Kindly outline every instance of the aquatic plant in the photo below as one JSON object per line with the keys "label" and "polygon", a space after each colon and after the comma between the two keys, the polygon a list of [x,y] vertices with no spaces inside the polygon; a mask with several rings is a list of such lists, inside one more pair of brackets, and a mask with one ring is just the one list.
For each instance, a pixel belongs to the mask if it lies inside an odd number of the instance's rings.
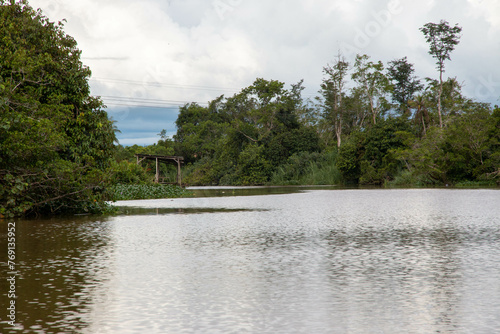
{"label": "aquatic plant", "polygon": [[126,200],[149,199],[176,198],[193,196],[193,192],[181,187],[175,185],[153,184],[116,184],[109,188],[113,201]]}

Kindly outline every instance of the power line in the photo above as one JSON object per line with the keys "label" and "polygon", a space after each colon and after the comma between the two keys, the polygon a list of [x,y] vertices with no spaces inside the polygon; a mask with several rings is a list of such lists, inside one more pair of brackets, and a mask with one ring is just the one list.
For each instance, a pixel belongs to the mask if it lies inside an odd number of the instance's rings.
{"label": "power line", "polygon": [[[89,80],[99,81],[120,83],[130,85],[150,86],[159,87],[177,88],[184,89],[202,90],[217,91],[222,91],[238,93],[243,89],[239,88],[235,88],[210,86],[192,85],[186,85],[174,84],[158,82],[152,82],[129,80],[119,79],[103,78],[93,77]],[[309,93],[310,94],[303,94],[303,96],[312,97],[316,97],[317,95]]]}
{"label": "power line", "polygon": [[129,104],[115,103],[111,102],[113,103],[105,103],[106,106],[110,106],[108,105],[115,106],[123,106],[139,108],[146,108],[165,109],[172,109],[177,108],[181,105],[173,105],[167,106],[169,105],[161,106],[144,105],[134,104]]}
{"label": "power line", "polygon": [[[175,108],[190,103],[196,103],[200,105],[208,105],[208,102],[202,102],[179,100],[155,99],[134,97],[112,96],[101,96],[103,99],[106,105],[113,106],[126,106],[130,107],[153,108],[161,109],[162,108]],[[154,82],[150,82],[130,80],[103,78],[91,78],[91,80],[117,83],[130,85],[147,86],[162,87],[186,89],[216,91],[226,91],[228,90],[239,91],[233,88],[213,87],[208,86],[186,85],[173,84]]]}
{"label": "power line", "polygon": [[[103,98],[106,105],[119,106],[139,107],[144,108],[173,108],[185,105],[185,104],[194,103],[201,105],[208,105],[210,102],[202,102],[178,100],[156,99],[133,97],[109,96],[100,96]],[[145,82],[130,80],[103,78],[91,78],[91,80],[95,80],[119,83],[130,85],[151,86],[198,90],[223,91],[230,91],[239,92],[240,90],[235,88],[213,87],[208,86],[186,85],[152,82]],[[304,94],[304,95],[312,98],[313,94]]]}
{"label": "power line", "polygon": [[124,102],[139,102],[154,103],[165,104],[163,103],[170,104],[182,104],[191,103],[206,104],[204,103],[192,101],[178,100],[151,99],[147,98],[130,97],[110,96],[100,96],[103,98],[107,100],[119,101]]}
{"label": "power line", "polygon": [[120,83],[130,85],[152,86],[159,87],[177,88],[184,89],[202,90],[217,91],[223,91],[238,92],[241,90],[238,88],[219,87],[211,86],[189,85],[172,84],[168,83],[154,82],[141,81],[127,80],[118,79],[100,78],[95,77],[90,79],[92,80],[99,81]]}

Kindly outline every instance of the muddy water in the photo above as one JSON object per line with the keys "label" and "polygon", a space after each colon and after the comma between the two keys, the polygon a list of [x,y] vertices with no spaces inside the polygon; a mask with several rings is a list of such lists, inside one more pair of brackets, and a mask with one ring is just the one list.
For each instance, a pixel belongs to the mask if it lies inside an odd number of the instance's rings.
{"label": "muddy water", "polygon": [[[217,189],[197,189],[203,197],[183,199],[119,202],[122,213],[115,217],[70,217],[47,220],[16,221],[16,252],[17,256],[16,307],[18,325],[13,329],[4,329],[2,333],[372,333],[500,333],[500,192],[496,190],[459,190],[443,189],[391,190],[279,189]],[[8,285],[4,276],[1,281],[2,303],[1,320],[5,321]],[[2,250],[6,259],[6,224],[2,223]]]}

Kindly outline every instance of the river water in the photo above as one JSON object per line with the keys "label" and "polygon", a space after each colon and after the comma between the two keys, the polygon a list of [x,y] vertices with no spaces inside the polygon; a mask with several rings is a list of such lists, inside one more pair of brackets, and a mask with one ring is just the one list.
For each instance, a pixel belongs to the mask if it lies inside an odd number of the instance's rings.
{"label": "river water", "polygon": [[[2,297],[1,314],[3,333],[358,333],[500,333],[500,190],[412,189],[385,190],[276,188],[222,189],[196,189],[199,195],[215,197],[118,202],[123,213],[113,217],[70,217],[45,220],[16,220],[17,256],[16,306],[18,326],[9,330],[5,321],[8,285],[4,276],[0,283]],[[6,224],[2,223],[2,253],[6,253]]]}

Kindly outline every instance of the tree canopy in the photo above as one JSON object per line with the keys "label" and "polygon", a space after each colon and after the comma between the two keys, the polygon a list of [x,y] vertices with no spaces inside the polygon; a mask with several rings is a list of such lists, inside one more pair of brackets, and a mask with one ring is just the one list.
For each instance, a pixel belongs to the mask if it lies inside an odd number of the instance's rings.
{"label": "tree canopy", "polygon": [[241,92],[229,98],[220,97],[211,102],[208,107],[202,107],[196,104],[188,104],[181,108],[176,124],[178,129],[174,137],[177,154],[182,154],[188,162],[196,162],[196,171],[188,176],[187,181],[196,184],[263,184],[268,182],[275,166],[282,164],[293,154],[299,152],[312,152],[320,150],[319,138],[316,132],[300,123],[298,117],[299,112],[304,106],[300,94],[302,89],[301,82],[286,90],[283,82],[258,78],[252,85],[241,90]]}
{"label": "tree canopy", "polygon": [[[474,182],[493,184],[500,179],[500,172],[498,109],[464,96],[461,85],[455,77],[441,81],[428,78],[422,81],[415,76],[413,64],[405,57],[387,62],[387,66],[380,61],[372,61],[368,55],[357,55],[351,67],[348,60],[339,54],[333,63],[324,67],[324,78],[316,105],[301,98],[302,82],[285,89],[284,83],[272,80],[257,79],[253,84],[232,97],[226,98],[222,96],[209,103],[209,108],[190,103],[181,108],[177,123],[178,131],[174,138],[176,153],[188,156],[187,181],[196,184],[286,184],[290,182],[379,184],[432,185]],[[440,114],[446,117],[446,125],[442,127]],[[305,174],[316,175],[316,179]]]}
{"label": "tree canopy", "polygon": [[2,1],[0,8],[0,123],[0,186],[1,215],[6,216],[35,213],[77,212],[100,211],[105,205],[106,195],[104,189],[108,181],[107,172],[114,149],[115,133],[113,124],[108,117],[101,100],[91,96],[88,81],[92,72],[80,60],[81,53],[74,39],[63,32],[63,23],[53,23],[38,10],[34,10],[25,0],[17,1]]}

